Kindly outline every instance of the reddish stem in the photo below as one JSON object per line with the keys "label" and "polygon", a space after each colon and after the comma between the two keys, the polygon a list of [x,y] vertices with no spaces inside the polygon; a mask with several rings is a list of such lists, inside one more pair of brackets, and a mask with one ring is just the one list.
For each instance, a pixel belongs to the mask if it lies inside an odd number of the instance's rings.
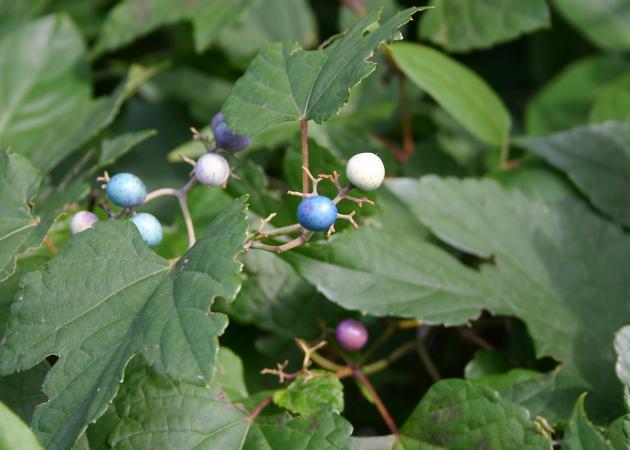
{"label": "reddish stem", "polygon": [[399,73],[400,98],[401,104],[401,122],[403,137],[403,149],[404,161],[409,160],[415,151],[415,145],[413,137],[411,117],[409,107],[406,86],[406,79],[403,73]]}
{"label": "reddish stem", "polygon": [[272,396],[271,396],[264,398],[254,409],[249,415],[249,419],[253,421],[272,401]]}
{"label": "reddish stem", "polygon": [[[300,123],[301,133],[302,160],[302,166],[309,170],[309,160],[308,137],[308,123],[306,119],[301,119]],[[302,176],[302,193],[309,193],[309,178],[305,169]]]}
{"label": "reddish stem", "polygon": [[379,396],[375,389],[369,380],[359,368],[355,368],[353,374],[356,380],[362,384],[366,389],[374,401],[379,412],[382,417],[390,430],[394,435],[398,436],[399,432],[398,428]]}

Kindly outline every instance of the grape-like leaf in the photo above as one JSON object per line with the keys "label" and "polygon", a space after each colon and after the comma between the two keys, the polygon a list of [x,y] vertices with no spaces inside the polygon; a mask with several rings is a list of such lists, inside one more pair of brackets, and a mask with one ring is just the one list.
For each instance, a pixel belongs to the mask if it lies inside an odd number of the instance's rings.
{"label": "grape-like leaf", "polygon": [[611,446],[606,440],[601,432],[588,418],[584,406],[584,394],[578,400],[573,411],[571,418],[565,430],[564,437],[562,444],[562,448],[568,450],[612,450]]}
{"label": "grape-like leaf", "polygon": [[37,216],[33,213],[31,203],[38,189],[41,179],[41,174],[28,160],[21,156],[8,151],[0,151],[0,281],[4,280],[14,273],[17,259],[20,255],[33,248],[40,246],[48,229],[52,223],[50,219]]}
{"label": "grape-like leaf", "polygon": [[[197,386],[175,381],[142,367],[130,373],[116,402],[116,409],[121,412],[121,418],[110,437],[109,442],[114,449],[160,448],[195,449],[273,449],[334,450],[349,449],[352,426],[337,413],[326,408],[318,410],[313,416],[292,417],[285,413],[268,416],[249,416],[256,409],[256,401],[250,406],[236,403],[229,398],[220,384],[215,382],[207,387]],[[229,376],[238,376],[234,372]]]}
{"label": "grape-like leaf", "polygon": [[626,122],[630,121],[630,76],[624,75],[615,80],[607,85],[598,96],[590,112],[589,123],[603,123],[609,121],[622,121]]}
{"label": "grape-like leaf", "polygon": [[275,404],[297,414],[306,415],[313,415],[324,405],[339,413],[343,412],[344,407],[343,386],[337,377],[334,373],[320,370],[314,370],[309,374],[300,374],[284,389],[276,391],[273,395],[273,400]]}
{"label": "grape-like leaf", "polygon": [[630,124],[607,123],[599,125],[592,125],[554,134],[550,136],[538,138],[525,138],[518,142],[526,148],[544,158],[558,169],[565,171],[572,180],[590,199],[594,205],[626,227],[630,226],[630,193],[627,188],[630,177]]}
{"label": "grape-like leaf", "polygon": [[118,159],[124,155],[136,146],[157,133],[155,130],[143,130],[145,131],[134,132],[130,132],[119,135],[109,139],[104,139],[101,145],[101,150],[95,170],[105,167],[112,164]]}
{"label": "grape-like leaf", "polygon": [[377,27],[380,11],[374,11],[367,15],[345,34],[323,49],[305,51],[297,44],[271,44],[258,55],[242,77],[238,80],[223,106],[226,123],[237,132],[250,135],[257,134],[276,124],[289,121],[314,120],[319,123],[336,114],[347,103],[350,89],[374,71],[376,65],[368,60],[373,51],[384,42],[394,40],[398,35],[398,29],[411,20],[413,14],[423,9],[414,7],[400,12]]}
{"label": "grape-like leaf", "polygon": [[450,51],[457,51],[462,52],[485,48],[514,39],[520,35],[526,33],[549,26],[550,20],[550,13],[545,0],[478,0],[433,0],[430,4],[436,8],[422,20],[420,30],[421,37],[426,38]]}
{"label": "grape-like leaf", "polygon": [[128,361],[139,352],[155,369],[173,378],[201,384],[211,382],[218,344],[217,339],[227,324],[227,318],[208,310],[215,297],[233,298],[239,287],[238,275],[241,265],[234,258],[242,249],[246,231],[244,199],[239,199],[221,213],[192,248],[174,264],[158,256],[148,248],[133,225],[124,221],[98,222],[92,229],[75,235],[64,250],[40,271],[29,274],[22,279],[23,288],[12,307],[5,344],[0,349],[0,374],[6,374],[31,367],[49,355],[56,354],[59,358],[47,377],[44,388],[51,400],[35,410],[32,426],[47,449],[67,448],[76,440],[87,424],[102,415],[117,389]]}
{"label": "grape-like leaf", "polygon": [[392,46],[392,56],[400,68],[411,80],[430,95],[471,134],[484,142],[497,148],[506,146],[508,142],[511,120],[509,113],[501,100],[482,78],[460,63],[435,49],[418,44],[399,43]]}
{"label": "grape-like leaf", "polygon": [[491,450],[536,450],[551,449],[551,441],[537,430],[528,411],[524,408],[504,399],[496,392],[488,388],[469,382],[453,379],[438,382],[426,393],[401,430],[400,445],[394,448],[418,448],[418,443],[425,443],[452,450],[486,449]]}

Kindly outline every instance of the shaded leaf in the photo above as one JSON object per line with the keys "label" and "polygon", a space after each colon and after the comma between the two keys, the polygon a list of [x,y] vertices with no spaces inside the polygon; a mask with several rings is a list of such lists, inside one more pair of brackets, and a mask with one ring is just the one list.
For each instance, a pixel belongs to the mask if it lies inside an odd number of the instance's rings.
{"label": "shaded leaf", "polygon": [[545,0],[531,0],[527,1],[515,0],[433,0],[430,5],[436,8],[423,18],[420,29],[420,36],[433,42],[443,47],[450,52],[456,51],[461,52],[486,48],[511,40],[525,33],[548,27],[550,23],[550,13]]}
{"label": "shaded leaf", "polygon": [[392,56],[402,71],[416,84],[430,95],[474,136],[489,145],[500,147],[507,145],[511,123],[510,115],[501,100],[481,78],[469,69],[439,51],[419,44],[401,43],[392,46]]}
{"label": "shaded leaf", "polygon": [[578,188],[584,192],[595,206],[612,217],[620,224],[630,227],[630,193],[627,188],[630,177],[630,124],[607,123],[600,125],[592,125],[554,134],[543,138],[527,138],[519,140],[519,144],[547,160],[552,165],[565,172]]}
{"label": "shaded leaf", "polygon": [[67,448],[76,440],[87,424],[102,415],[117,389],[127,362],[135,353],[141,353],[155,369],[175,379],[184,379],[192,383],[207,384],[213,378],[217,339],[228,322],[224,316],[209,312],[209,306],[215,296],[233,298],[239,287],[238,276],[240,265],[233,259],[242,249],[246,231],[244,202],[241,198],[224,210],[192,248],[174,265],[153,253],[144,243],[135,227],[126,221],[99,222],[91,230],[75,235],[64,250],[40,272],[34,272],[23,278],[23,288],[12,307],[6,341],[0,352],[0,373],[5,374],[31,367],[48,355],[57,354],[59,359],[48,375],[43,389],[52,400],[36,409],[32,424],[46,448]]}
{"label": "shaded leaf", "polygon": [[578,400],[573,411],[571,418],[565,430],[562,448],[569,450],[612,450],[611,446],[605,439],[603,435],[588,418],[584,406],[584,401],[585,395],[582,395]]}
{"label": "shaded leaf", "polygon": [[[378,19],[378,12],[372,12],[355,25],[345,36],[336,40],[323,49],[305,51],[297,44],[272,44],[259,54],[242,77],[238,80],[223,106],[226,123],[237,132],[250,135],[257,134],[278,123],[306,119],[320,123],[338,112],[347,103],[350,89],[374,71],[375,64],[367,60],[372,52],[380,45],[397,37],[399,28],[411,20],[412,15],[422,8],[410,8],[399,13],[376,28],[373,26]],[[370,33],[364,33],[369,27]]]}
{"label": "shaded leaf", "polygon": [[621,51],[630,49],[630,5],[627,0],[551,0],[558,11],[586,37],[593,43],[604,49]]}
{"label": "shaded leaf", "polygon": [[0,401],[8,407],[25,422],[30,422],[34,410],[37,405],[45,402],[47,398],[41,390],[41,386],[49,369],[48,362],[42,362],[33,368],[25,371],[0,378]]}
{"label": "shaded leaf", "polygon": [[543,87],[527,105],[525,121],[525,129],[528,135],[543,135],[570,128],[587,123],[591,108],[596,99],[607,85],[624,73],[628,67],[628,63],[619,58],[599,55],[578,61],[570,65]]}
{"label": "shaded leaf", "polygon": [[112,164],[118,159],[124,155],[140,143],[157,134],[156,130],[143,130],[145,131],[134,132],[130,132],[122,134],[110,139],[104,139],[101,145],[101,150],[97,164],[97,168],[102,168]]}
{"label": "shaded leaf", "polygon": [[610,83],[604,88],[598,96],[590,112],[590,123],[602,123],[608,121],[630,121],[630,114],[628,111],[630,108],[630,76],[625,75]]}

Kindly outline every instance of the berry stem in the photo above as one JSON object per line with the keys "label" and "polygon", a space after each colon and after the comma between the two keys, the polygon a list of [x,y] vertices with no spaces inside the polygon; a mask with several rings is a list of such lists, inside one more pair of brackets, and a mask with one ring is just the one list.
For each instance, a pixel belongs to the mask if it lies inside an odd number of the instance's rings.
{"label": "berry stem", "polygon": [[266,407],[272,403],[273,396],[268,396],[263,399],[252,411],[249,415],[248,418],[253,421],[253,420],[257,418],[257,417]]}
{"label": "berry stem", "polygon": [[310,191],[309,186],[309,179],[308,175],[309,165],[309,159],[308,136],[308,124],[307,119],[301,119],[300,122],[301,138],[302,160],[302,166],[305,170],[303,171],[302,178],[302,193],[306,194]]}
{"label": "berry stem", "polygon": [[383,402],[372,384],[362,371],[358,368],[354,368],[353,373],[354,378],[365,387],[372,398],[379,412],[389,429],[395,436],[399,436],[399,431],[397,426]]}
{"label": "berry stem", "polygon": [[437,382],[442,378],[440,373],[433,361],[425,345],[424,340],[421,339],[419,342],[416,343],[419,344],[415,347],[419,357],[433,382]]}
{"label": "berry stem", "polygon": [[49,252],[54,256],[58,255],[58,250],[55,244],[48,234],[44,237],[44,242]]}
{"label": "berry stem", "polygon": [[[401,123],[403,138],[403,148],[404,162],[409,160],[415,151],[415,145],[413,136],[411,116],[409,109],[408,98],[406,86],[406,79],[403,73],[398,70],[401,108]],[[390,63],[395,64],[392,59]]]}

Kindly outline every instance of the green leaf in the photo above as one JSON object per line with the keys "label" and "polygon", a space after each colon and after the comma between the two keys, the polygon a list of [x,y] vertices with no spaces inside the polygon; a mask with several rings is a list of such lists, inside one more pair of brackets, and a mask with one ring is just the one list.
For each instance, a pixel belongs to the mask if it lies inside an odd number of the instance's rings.
{"label": "green leaf", "polygon": [[259,54],[242,77],[238,80],[223,106],[226,123],[237,132],[250,135],[257,134],[278,123],[290,121],[313,120],[319,123],[336,114],[347,103],[350,89],[374,71],[375,64],[367,60],[372,52],[384,42],[392,40],[398,36],[398,29],[411,20],[411,16],[423,8],[413,8],[404,10],[375,28],[379,16],[378,12],[371,12],[359,22],[344,36],[336,40],[324,49],[305,51],[297,44],[272,44]]}
{"label": "green leaf", "polygon": [[225,347],[220,347],[217,357],[217,366],[215,375],[213,382],[219,384],[222,388],[224,392],[232,402],[235,402],[247,398],[249,395],[245,384],[244,377],[243,363],[239,357],[229,349]]}
{"label": "green leaf", "polygon": [[578,400],[573,411],[571,418],[565,430],[562,448],[568,450],[612,450],[612,446],[606,441],[603,435],[588,418],[584,406],[584,401],[585,395],[582,395]]}
{"label": "green leaf", "polygon": [[138,352],[159,372],[193,383],[205,384],[212,380],[219,336],[227,324],[226,317],[208,311],[214,297],[233,298],[239,287],[238,275],[241,266],[233,259],[242,249],[246,231],[244,199],[239,199],[223,211],[191,249],[174,265],[153,253],[143,242],[136,228],[127,221],[98,222],[91,230],[75,235],[62,252],[45,266],[43,271],[29,274],[22,281],[23,289],[12,306],[6,342],[0,350],[0,373],[5,374],[31,367],[49,355],[56,354],[59,358],[47,377],[43,388],[52,400],[36,409],[32,425],[47,449],[67,448],[76,440],[87,424],[102,415],[115,394],[127,362]]}
{"label": "green leaf", "polygon": [[300,374],[284,389],[276,391],[273,396],[273,400],[275,404],[297,414],[304,415],[313,415],[324,405],[339,413],[343,412],[344,407],[343,386],[337,377],[334,373],[321,370],[314,370],[309,374]]}
{"label": "green leaf", "polygon": [[297,42],[304,48],[313,47],[318,41],[318,32],[315,16],[307,0],[259,0],[246,9],[231,26],[224,27],[219,34],[218,45],[223,48],[229,59],[246,67],[260,50],[273,42]]}
{"label": "green leaf", "polygon": [[[485,308],[495,314],[513,315],[524,321],[534,341],[538,356],[552,356],[563,363],[561,370],[564,375],[581,381],[583,391],[592,389],[591,399],[592,413],[598,417],[613,417],[620,413],[620,390],[612,369],[611,347],[614,332],[623,324],[630,311],[630,306],[623,295],[630,287],[630,280],[618,271],[611,271],[610,267],[621,267],[629,262],[630,238],[617,227],[594,214],[581,203],[568,197],[554,204],[528,199],[518,192],[506,192],[493,182],[469,180],[459,181],[425,177],[414,188],[407,182],[389,183],[422,222],[426,224],[442,241],[462,251],[491,262],[481,266],[476,284],[484,280],[486,288]],[[469,305],[469,301],[460,301],[456,305]],[[596,314],[601,319],[594,323],[592,319]]]}
{"label": "green leaf", "polygon": [[425,16],[421,22],[420,36],[433,42],[443,47],[450,52],[464,52],[476,49],[484,49],[513,39],[523,34],[550,26],[550,13],[545,0],[531,0],[527,1],[513,0],[432,0],[431,4],[435,9]]}
{"label": "green leaf", "polygon": [[17,449],[24,450],[41,450],[42,447],[27,425],[21,421],[19,417],[12,413],[4,404],[0,402],[0,450],[13,450]]}
{"label": "green leaf", "polygon": [[401,444],[394,448],[419,448],[414,442],[427,443],[451,450],[487,449],[492,450],[551,449],[551,441],[540,433],[534,425],[529,413],[526,409],[504,399],[495,391],[466,381],[453,379],[441,381],[433,385],[425,395],[401,429]]}
{"label": "green leaf", "polygon": [[439,51],[419,44],[399,43],[391,47],[392,56],[402,71],[416,84],[430,95],[471,134],[485,143],[498,148],[506,146],[509,138],[511,122],[509,113],[499,97],[492,90],[477,74]]}
{"label": "green leaf", "polygon": [[91,52],[93,58],[126,45],[164,25],[169,25],[184,20],[192,20],[195,28],[195,44],[198,51],[203,51],[211,42],[219,28],[228,24],[237,16],[249,2],[249,0],[190,0],[183,3],[177,0],[124,0],[116,5],[108,14],[97,42]]}
{"label": "green leaf", "polygon": [[594,44],[604,49],[621,51],[630,49],[630,8],[627,0],[553,0],[552,2],[558,11],[586,37]]}
{"label": "green leaf", "polygon": [[601,92],[597,98],[590,112],[590,123],[602,123],[608,121],[630,121],[630,114],[628,111],[630,107],[630,76],[625,75],[608,84]]}
{"label": "green leaf", "polygon": [[213,383],[209,387],[195,386],[181,382],[175,382],[167,377],[145,370],[137,370],[130,374],[116,402],[117,410],[121,412],[121,420],[110,437],[109,442],[114,449],[165,448],[191,449],[195,448],[220,449],[277,449],[332,450],[349,449],[351,425],[338,414],[329,410],[321,410],[311,417],[292,417],[288,414],[248,417],[257,404],[246,408],[241,404],[230,402],[220,385]]}
{"label": "green leaf", "polygon": [[607,123],[600,125],[592,125],[554,134],[543,138],[526,138],[518,141],[522,146],[544,158],[555,167],[565,172],[578,188],[586,194],[594,205],[622,225],[630,226],[630,193],[627,189],[628,179],[630,179],[630,124]]}
{"label": "green leaf", "polygon": [[[104,97],[92,100],[88,76],[90,71],[85,63],[85,50],[82,38],[72,22],[64,15],[45,17],[18,29],[0,40],[0,60],[3,68],[0,72],[0,85],[11,86],[0,98],[0,147],[10,147],[16,152],[28,157],[34,165],[44,172],[48,172],[74,151],[82,146],[111,123],[125,100],[156,70],[132,66],[127,77],[110,97]],[[44,142],[47,149],[41,150]]]}
{"label": "green leaf", "polygon": [[596,99],[607,85],[625,72],[628,68],[628,63],[619,58],[599,55],[575,62],[565,69],[542,88],[540,92],[528,103],[526,110],[525,131],[530,135],[544,135],[587,123],[591,108]]}
{"label": "green leaf", "polygon": [[0,0],[0,37],[18,27],[31,20],[43,12],[51,0]]}
{"label": "green leaf", "polygon": [[617,356],[616,369],[617,376],[624,385],[630,385],[630,326],[625,326],[616,333],[614,344],[615,351]]}
{"label": "green leaf", "polygon": [[38,217],[33,213],[31,203],[38,189],[41,179],[41,174],[28,160],[21,156],[7,151],[0,151],[0,282],[6,279],[15,272],[17,258],[29,250],[40,246],[51,223],[50,219]]}

